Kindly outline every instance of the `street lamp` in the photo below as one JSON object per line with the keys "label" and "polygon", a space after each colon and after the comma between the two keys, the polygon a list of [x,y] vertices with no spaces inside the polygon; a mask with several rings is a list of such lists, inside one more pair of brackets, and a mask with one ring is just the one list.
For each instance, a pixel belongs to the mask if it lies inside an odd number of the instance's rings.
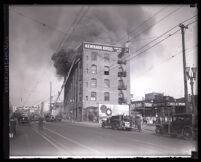
{"label": "street lamp", "polygon": [[[189,68],[191,67],[186,67],[186,74],[188,79],[190,79],[191,91],[191,95],[192,105],[193,111],[195,114],[196,110],[194,99],[193,85],[196,78],[196,74],[197,68],[195,67]],[[191,68],[191,72],[190,70]]]}

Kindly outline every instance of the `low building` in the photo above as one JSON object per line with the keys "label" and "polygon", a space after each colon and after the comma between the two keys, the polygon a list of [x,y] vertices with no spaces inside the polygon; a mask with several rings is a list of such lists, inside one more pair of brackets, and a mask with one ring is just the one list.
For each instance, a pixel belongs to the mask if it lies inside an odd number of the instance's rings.
{"label": "low building", "polygon": [[[162,94],[158,93],[152,93],[144,96],[148,96],[149,97],[144,100],[136,101],[131,101],[131,106],[130,104],[131,112],[136,112],[136,111],[140,113],[143,117],[147,118],[148,123],[154,123],[157,117],[161,118],[161,121],[165,121],[163,122],[170,120],[170,118],[173,114],[184,113],[186,112],[185,101],[186,100],[181,99],[175,100],[173,97],[169,96],[162,96]],[[155,96],[159,95],[158,96],[158,97]]]}

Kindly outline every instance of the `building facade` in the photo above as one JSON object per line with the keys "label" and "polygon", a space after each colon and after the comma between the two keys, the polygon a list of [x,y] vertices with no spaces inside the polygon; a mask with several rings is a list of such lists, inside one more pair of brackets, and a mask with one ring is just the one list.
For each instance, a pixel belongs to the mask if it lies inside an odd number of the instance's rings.
{"label": "building facade", "polygon": [[117,47],[109,45],[98,44],[83,42],[77,51],[77,61],[73,67],[64,87],[64,110],[68,118],[80,121],[85,120],[89,120],[88,116],[90,112],[98,115],[98,108],[99,104],[112,104],[116,105],[121,104],[129,104],[130,100],[130,87],[129,62],[124,61],[125,56],[129,55],[129,49],[125,47]]}
{"label": "building facade", "polygon": [[136,111],[140,113],[144,117],[146,118],[148,123],[153,123],[155,122],[157,116],[158,117],[162,119],[160,120],[164,122],[169,120],[169,119],[173,114],[184,113],[186,112],[185,101],[186,100],[174,99],[173,97],[169,96],[163,96],[162,94],[158,93],[149,93],[148,96],[148,100],[146,97],[147,95],[145,94],[145,100],[136,101],[132,101],[130,106],[131,110],[131,115],[133,112],[133,115]]}

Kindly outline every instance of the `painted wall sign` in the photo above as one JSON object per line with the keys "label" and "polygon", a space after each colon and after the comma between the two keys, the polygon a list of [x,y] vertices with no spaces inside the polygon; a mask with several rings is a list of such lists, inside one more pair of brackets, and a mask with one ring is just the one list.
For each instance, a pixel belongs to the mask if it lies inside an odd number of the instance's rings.
{"label": "painted wall sign", "polygon": [[104,51],[115,52],[119,52],[119,53],[123,51],[123,49],[125,53],[128,53],[129,52],[129,48],[125,48],[112,46],[103,45],[97,44],[88,43],[84,43],[84,48],[88,49],[92,49]]}

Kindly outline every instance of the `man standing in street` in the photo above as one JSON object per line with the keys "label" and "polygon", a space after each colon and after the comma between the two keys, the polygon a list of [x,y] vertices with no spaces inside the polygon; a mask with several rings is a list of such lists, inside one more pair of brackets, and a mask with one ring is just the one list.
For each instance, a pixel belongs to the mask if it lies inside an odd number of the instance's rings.
{"label": "man standing in street", "polygon": [[9,134],[10,138],[13,138],[15,133],[16,133],[16,122],[13,116],[11,116],[9,124]]}
{"label": "man standing in street", "polygon": [[142,120],[140,116],[136,116],[136,124],[139,131],[140,133],[142,129],[141,130]]}
{"label": "man standing in street", "polygon": [[41,131],[43,130],[43,119],[41,115],[38,122],[38,126],[40,132]]}

